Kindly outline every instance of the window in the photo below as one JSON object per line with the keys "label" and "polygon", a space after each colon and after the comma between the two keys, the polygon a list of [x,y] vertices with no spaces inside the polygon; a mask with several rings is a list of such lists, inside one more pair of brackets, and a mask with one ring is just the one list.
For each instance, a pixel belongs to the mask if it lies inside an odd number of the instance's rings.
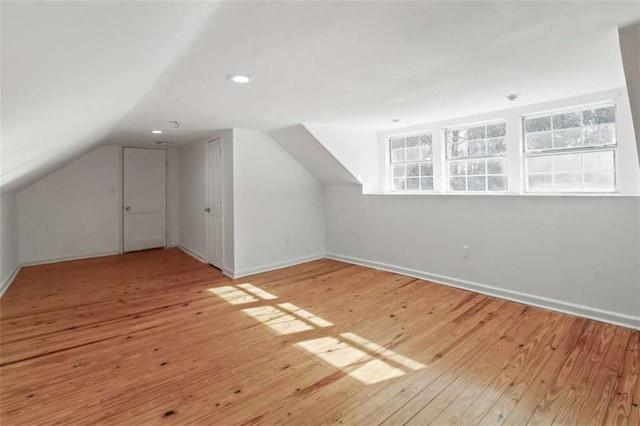
{"label": "window", "polygon": [[507,191],[506,138],[506,122],[502,122],[446,129],[447,163],[449,191],[454,192],[482,192]]}
{"label": "window", "polygon": [[389,141],[391,170],[392,188],[393,191],[433,191],[433,168],[432,145],[432,136],[430,132],[420,134],[400,137],[391,137]]}
{"label": "window", "polygon": [[525,161],[526,187],[527,192],[616,192],[616,151],[615,106],[612,101],[605,104],[586,106],[561,111],[541,113],[523,117]]}

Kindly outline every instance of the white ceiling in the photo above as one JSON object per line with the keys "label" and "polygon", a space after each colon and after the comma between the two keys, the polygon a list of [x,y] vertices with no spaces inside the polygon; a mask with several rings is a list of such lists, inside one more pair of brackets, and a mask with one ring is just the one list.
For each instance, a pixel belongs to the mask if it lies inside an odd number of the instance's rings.
{"label": "white ceiling", "polygon": [[[507,108],[506,94],[519,93],[519,104],[540,102],[621,87],[624,82],[615,26],[640,20],[640,7],[638,2],[386,2],[138,2],[2,3],[2,185],[12,187],[23,184],[99,143],[150,144],[159,139],[182,143],[203,139],[219,128],[244,127],[270,131],[303,122],[330,124],[377,130],[393,127],[392,118],[400,118],[399,126]],[[253,83],[243,86],[226,81],[227,74],[244,73],[253,76]],[[170,119],[182,121],[180,129],[171,129]],[[149,129],[165,129],[163,136],[150,135]]]}

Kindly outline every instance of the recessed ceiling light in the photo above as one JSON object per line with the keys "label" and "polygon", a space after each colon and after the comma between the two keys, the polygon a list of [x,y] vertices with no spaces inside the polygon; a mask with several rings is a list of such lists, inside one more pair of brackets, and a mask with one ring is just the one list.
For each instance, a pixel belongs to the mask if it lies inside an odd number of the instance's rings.
{"label": "recessed ceiling light", "polygon": [[153,134],[161,134],[164,132],[161,130],[151,130],[150,132]]}
{"label": "recessed ceiling light", "polygon": [[234,74],[236,75],[230,75],[226,78],[231,81],[237,83],[243,84],[248,83],[252,80],[251,79],[250,77],[246,75]]}
{"label": "recessed ceiling light", "polygon": [[398,119],[392,119],[392,122],[397,123],[401,120]]}

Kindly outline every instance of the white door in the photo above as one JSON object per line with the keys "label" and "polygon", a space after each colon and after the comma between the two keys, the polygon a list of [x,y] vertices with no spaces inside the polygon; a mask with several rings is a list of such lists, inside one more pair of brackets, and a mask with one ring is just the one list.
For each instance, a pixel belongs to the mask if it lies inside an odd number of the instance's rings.
{"label": "white door", "polygon": [[223,266],[223,238],[222,215],[222,139],[217,139],[207,143],[207,180],[206,184],[207,198],[207,207],[205,210],[207,217],[207,227],[208,233],[207,240],[208,251],[207,262],[221,270]]}
{"label": "white door", "polygon": [[123,247],[126,252],[166,246],[166,150],[152,149],[124,148],[123,199],[124,210],[123,214],[124,240]]}

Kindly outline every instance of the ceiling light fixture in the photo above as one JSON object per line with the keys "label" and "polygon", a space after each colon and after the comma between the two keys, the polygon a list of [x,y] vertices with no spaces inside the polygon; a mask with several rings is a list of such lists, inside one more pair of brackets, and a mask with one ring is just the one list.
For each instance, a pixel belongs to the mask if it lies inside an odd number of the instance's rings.
{"label": "ceiling light fixture", "polygon": [[392,122],[397,123],[401,120],[398,119],[392,119]]}
{"label": "ceiling light fixture", "polygon": [[251,80],[250,76],[238,74],[228,75],[227,79],[235,83],[244,84],[249,83]]}
{"label": "ceiling light fixture", "polygon": [[518,95],[516,94],[510,94],[512,95],[508,95],[507,98],[510,101],[516,101],[514,100],[518,99]]}
{"label": "ceiling light fixture", "polygon": [[164,132],[161,130],[151,130],[150,132],[153,134],[161,134]]}

